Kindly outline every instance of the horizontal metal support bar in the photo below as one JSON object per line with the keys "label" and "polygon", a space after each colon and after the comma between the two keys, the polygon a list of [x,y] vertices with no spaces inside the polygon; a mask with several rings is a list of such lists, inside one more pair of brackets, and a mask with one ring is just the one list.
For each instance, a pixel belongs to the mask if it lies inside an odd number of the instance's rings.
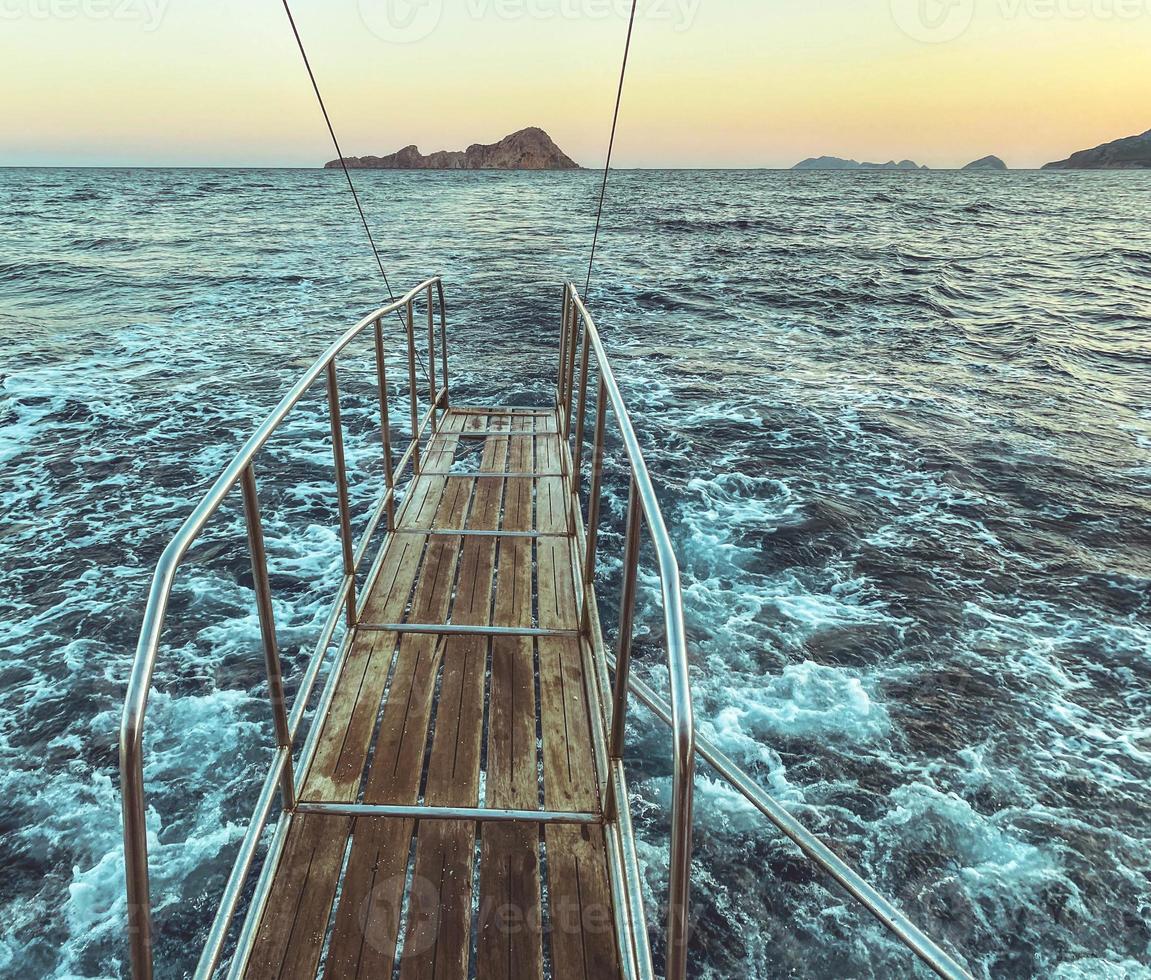
{"label": "horizontal metal support bar", "polygon": [[467,439],[485,438],[489,436],[501,436],[528,437],[553,436],[558,437],[559,433],[555,431],[533,431],[498,429],[479,429],[462,431],[455,433],[448,433]]}
{"label": "horizontal metal support bar", "polygon": [[447,536],[465,536],[507,538],[560,538],[571,537],[567,532],[519,531],[474,529],[454,529],[434,528],[430,529],[408,528],[399,528],[391,533],[400,534]]}
{"label": "horizontal metal support bar", "polygon": [[327,802],[302,802],[297,804],[295,812],[336,816],[453,820],[485,822],[516,822],[539,823],[598,824],[602,822],[602,815],[597,813],[525,809],[509,809],[482,807],[438,806],[376,804],[358,804]]}
{"label": "horizontal metal support bar", "polygon": [[456,406],[451,408],[449,414],[466,415],[487,415],[491,416],[514,415],[535,415],[550,416],[554,415],[554,409],[549,406],[498,406],[476,407],[462,407]]}
{"label": "horizontal metal support bar", "polygon": [[578,630],[477,625],[415,623],[359,623],[356,628],[363,631],[442,635],[513,636],[548,637],[576,637],[580,635]]}
{"label": "horizontal metal support bar", "polygon": [[497,471],[434,471],[424,470],[425,475],[439,475],[453,477],[460,477],[477,478],[482,477],[493,478],[559,478],[567,475],[562,472],[542,471],[544,472],[510,471],[503,472]]}

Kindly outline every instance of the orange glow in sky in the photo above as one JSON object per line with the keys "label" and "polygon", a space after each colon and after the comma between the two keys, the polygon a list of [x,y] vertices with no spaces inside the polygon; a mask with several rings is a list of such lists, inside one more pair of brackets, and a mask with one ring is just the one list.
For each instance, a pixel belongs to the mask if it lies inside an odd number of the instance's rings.
{"label": "orange glow in sky", "polygon": [[[993,152],[1017,167],[1035,166],[1082,148],[1151,129],[1151,0],[641,0],[614,162],[620,167],[786,167],[807,156],[827,154],[874,160],[909,158],[937,167],[956,166]],[[333,156],[279,0],[0,0],[0,77],[5,93],[0,120],[0,164],[312,166]],[[386,153],[413,141],[426,151],[492,141],[522,126],[541,125],[581,165],[602,165],[624,33],[626,2],[608,0],[294,0],[296,16],[347,154]]]}

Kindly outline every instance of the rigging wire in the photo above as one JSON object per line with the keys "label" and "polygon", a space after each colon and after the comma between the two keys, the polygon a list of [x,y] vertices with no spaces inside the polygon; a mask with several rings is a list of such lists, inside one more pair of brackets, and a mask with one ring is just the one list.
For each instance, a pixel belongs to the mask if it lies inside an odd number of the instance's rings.
{"label": "rigging wire", "polygon": [[584,294],[585,301],[589,292],[596,247],[599,235],[612,155],[618,120],[638,0],[632,0],[615,104],[607,153],[597,209],[595,227],[590,252]]}
{"label": "rigging wire", "polygon": [[[290,6],[289,0],[281,0],[330,136],[374,257],[387,291],[390,302],[395,303],[393,291],[361,201],[352,178]],[[596,217],[588,264],[584,293],[585,299],[589,291],[597,244],[600,231],[614,145],[638,0],[632,0],[614,108],[607,152],[596,212]],[[427,370],[418,351],[415,352],[426,379]],[[400,310],[395,310],[397,317],[406,329],[406,324]]]}
{"label": "rigging wire", "polygon": [[[361,222],[385,286],[390,303],[395,303],[395,298],[385,268],[360,199],[346,162],[303,42],[289,4],[289,0],[281,0],[290,25],[338,158],[356,207]],[[416,356],[426,380],[429,378],[421,354],[416,350]],[[401,313],[398,309],[394,312],[406,331],[408,326]]]}

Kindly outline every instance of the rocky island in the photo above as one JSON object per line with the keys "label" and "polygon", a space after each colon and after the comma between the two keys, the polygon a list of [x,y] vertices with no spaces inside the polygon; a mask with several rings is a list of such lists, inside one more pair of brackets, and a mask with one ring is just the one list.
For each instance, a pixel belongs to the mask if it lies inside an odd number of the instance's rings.
{"label": "rocky island", "polygon": [[1151,169],[1151,130],[1142,134],[1120,139],[1086,150],[1075,152],[1067,159],[1046,164],[1042,169]]}
{"label": "rocky island", "polygon": [[994,155],[990,155],[974,161],[963,167],[962,170],[967,171],[981,170],[984,171],[1004,171],[1008,169],[1006,163],[1000,158]]}
{"label": "rocky island", "polygon": [[[578,165],[563,152],[542,128],[530,127],[511,134],[493,144],[473,144],[463,151],[437,151],[427,155],[422,154],[416,145],[409,145],[394,153],[384,156],[345,157],[343,163],[353,169],[395,169],[476,170],[487,169],[510,170],[563,170],[580,169]],[[342,162],[338,159],[325,163],[325,168],[339,168]]]}
{"label": "rocky island", "polygon": [[794,166],[792,170],[928,170],[927,166],[921,166],[910,160],[904,160],[899,162],[891,161],[884,163],[860,162],[853,159],[847,159],[830,156],[822,156],[804,160]]}

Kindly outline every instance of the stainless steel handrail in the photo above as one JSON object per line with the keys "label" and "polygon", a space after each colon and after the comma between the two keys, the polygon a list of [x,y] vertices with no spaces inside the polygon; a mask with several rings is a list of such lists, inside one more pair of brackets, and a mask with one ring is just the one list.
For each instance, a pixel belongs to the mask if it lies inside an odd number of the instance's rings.
{"label": "stainless steel handrail", "polygon": [[[152,581],[127,690],[120,731],[120,761],[128,919],[132,972],[136,980],[150,980],[153,974],[151,917],[142,744],[148,697],[156,665],[166,613],[177,570],[192,544],[238,482],[242,484],[245,516],[277,744],[277,751],[231,874],[196,975],[207,976],[215,969],[264,825],[270,813],[278,782],[286,811],[291,809],[296,798],[291,750],[322,661],[330,646],[340,616],[329,616],[303,680],[290,719],[284,699],[254,472],[254,459],[298,402],[323,374],[326,378],[340,516],[344,575],[334,608],[346,607],[349,626],[356,621],[355,574],[367,548],[353,546],[335,360],[367,327],[374,327],[386,488],[371,514],[363,538],[369,540],[386,514],[389,530],[394,530],[395,485],[410,461],[418,472],[420,439],[429,423],[435,433],[438,412],[448,409],[446,313],[442,281],[435,276],[367,316],[337,339],[308,369],[252,434],[180,527],[160,557]],[[405,315],[413,437],[393,473],[387,410],[386,376],[381,319],[403,310]],[[427,293],[430,403],[422,422],[418,419],[416,395],[414,303],[421,293]],[[438,300],[443,387],[435,388],[434,298]]]}
{"label": "stainless steel handrail", "polygon": [[[896,906],[793,816],[728,756],[703,736],[698,735],[696,744],[699,755],[799,848],[805,856],[833,879],[938,976],[951,980],[972,980],[971,975],[949,954],[919,928]],[[642,681],[634,678],[630,681],[630,690],[662,722],[671,723],[671,707]]]}
{"label": "stainless steel handrail", "polygon": [[[691,764],[685,765],[681,752],[697,753],[802,850],[803,855],[833,879],[937,975],[948,980],[972,980],[969,973],[901,911],[804,826],[711,742],[691,732],[691,706],[678,567],[636,437],[595,325],[572,284],[565,287],[557,395],[565,438],[570,434],[570,411],[576,410],[572,482],[573,505],[577,507],[588,381],[589,351],[594,350],[601,376],[589,499],[588,544],[584,567],[587,600],[595,602],[590,583],[594,568],[596,529],[603,449],[603,417],[605,393],[617,417],[632,471],[625,534],[618,654],[608,660],[616,675],[612,710],[610,764],[622,780],[622,753],[628,689],[674,732],[676,748],[673,791],[672,872],[669,884],[668,980],[682,980],[685,970],[691,807]],[[670,676],[669,704],[642,681],[629,675],[640,529],[637,501],[656,545],[665,613]],[[615,817],[616,778],[608,782],[605,816]],[[675,935],[684,937],[681,946],[672,941]],[[581,350],[578,377],[576,373],[577,352]],[[582,324],[584,340],[576,335]],[[617,812],[626,818],[626,808]]]}
{"label": "stainless steel handrail", "polygon": [[[573,523],[578,511],[590,357],[594,353],[599,383],[592,451],[580,618],[582,629],[590,630],[597,540],[607,407],[610,403],[631,470],[617,667],[610,720],[609,773],[606,788],[605,819],[614,825],[620,818],[617,794],[623,773],[624,732],[641,527],[645,523],[656,553],[664,617],[673,748],[672,824],[671,832],[667,922],[666,980],[683,980],[686,974],[695,752],[695,735],[679,567],[635,430],[593,320],[573,284],[565,285],[556,398],[562,439],[569,444],[572,463],[569,522]],[[570,447],[574,412],[574,448]],[[576,378],[576,364],[579,351],[580,371]]]}

